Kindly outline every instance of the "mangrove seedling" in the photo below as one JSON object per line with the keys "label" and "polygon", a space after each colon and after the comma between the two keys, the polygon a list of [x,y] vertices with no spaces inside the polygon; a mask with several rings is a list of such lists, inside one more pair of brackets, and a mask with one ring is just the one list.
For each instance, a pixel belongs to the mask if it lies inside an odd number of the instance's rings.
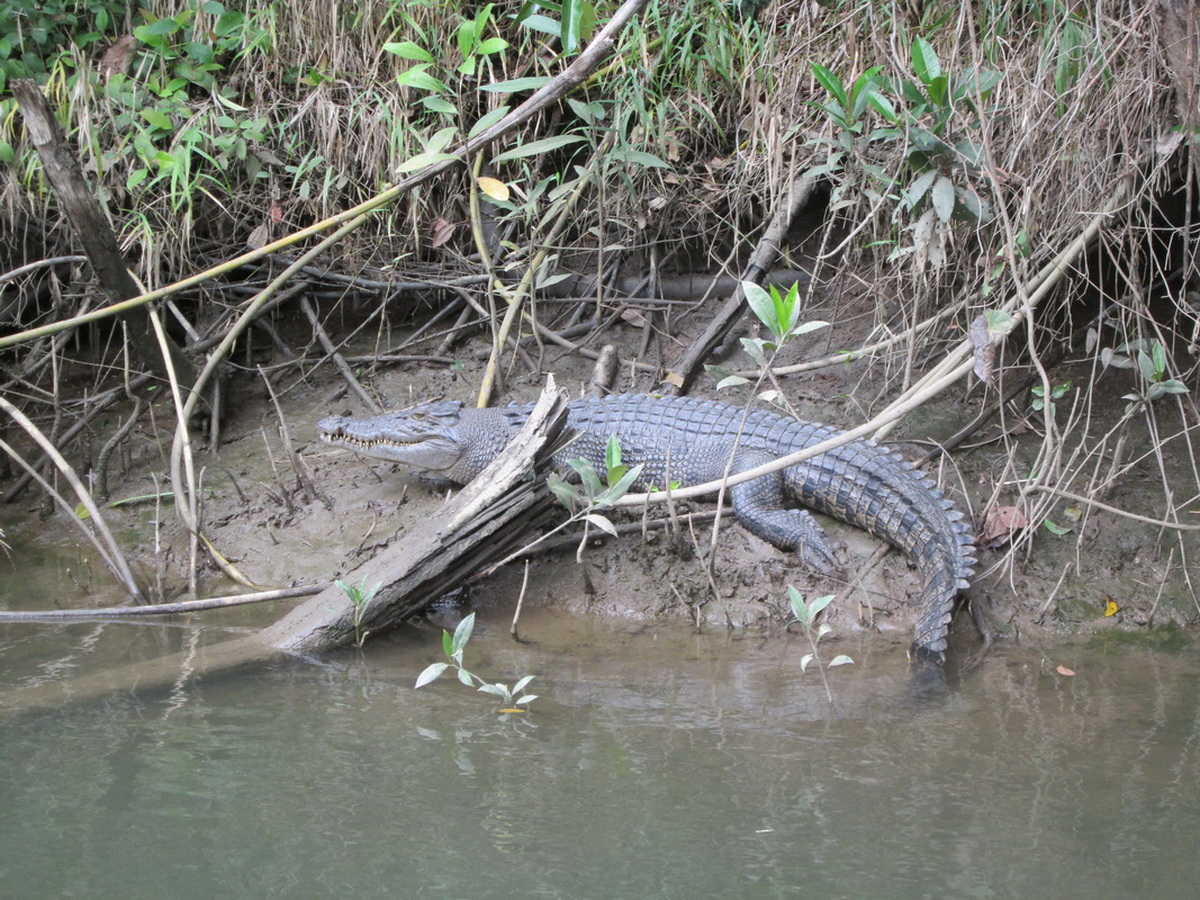
{"label": "mangrove seedling", "polygon": [[805,672],[810,665],[815,662],[820,673],[827,695],[832,703],[832,696],[826,676],[826,669],[853,663],[853,659],[847,655],[838,655],[827,664],[822,663],[819,654],[818,645],[822,639],[832,632],[832,626],[825,622],[818,624],[816,620],[820,614],[834,599],[834,595],[825,595],[806,602],[803,596],[794,586],[788,585],[789,600],[794,618],[787,624],[797,623],[803,628],[811,649],[810,653],[802,657],[800,665],[801,671]]}
{"label": "mangrove seedling", "polygon": [[367,588],[366,577],[365,575],[359,585],[349,585],[340,580],[335,581],[335,585],[342,590],[353,605],[354,613],[355,645],[361,648],[370,631],[363,631],[361,626],[367,610],[380,588],[382,583],[378,583],[373,587]]}
{"label": "mangrove seedling", "polygon": [[463,653],[474,629],[475,613],[471,613],[460,622],[453,635],[443,629],[443,651],[449,662],[433,663],[420,673],[414,686],[418,689],[436,680],[448,669],[455,669],[459,682],[500,699],[502,713],[527,712],[529,703],[537,699],[537,695],[521,693],[535,676],[531,675],[522,676],[510,689],[506,683],[490,683],[467,670],[463,664]]}

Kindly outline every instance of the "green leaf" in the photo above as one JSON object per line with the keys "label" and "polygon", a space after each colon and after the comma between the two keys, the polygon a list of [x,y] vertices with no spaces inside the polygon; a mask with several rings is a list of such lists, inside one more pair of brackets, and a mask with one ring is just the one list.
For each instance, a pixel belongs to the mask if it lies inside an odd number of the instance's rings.
{"label": "green leaf", "polygon": [[478,41],[475,23],[470,21],[463,21],[457,29],[457,41],[461,56],[465,61],[470,59],[472,55],[472,51]]}
{"label": "green leaf", "polygon": [[912,43],[911,54],[914,72],[923,84],[928,85],[941,75],[940,64],[936,53],[928,41],[918,36]]}
{"label": "green leaf", "polygon": [[459,623],[455,631],[452,643],[452,655],[462,651],[470,639],[475,625],[475,614],[473,611]]}
{"label": "green leaf", "polygon": [[419,170],[436,163],[457,158],[452,154],[437,152],[423,152],[409,159],[397,166],[396,171],[402,174]]}
{"label": "green leaf", "polygon": [[939,107],[947,107],[949,99],[949,77],[943,74],[935,77],[925,86],[932,102]]}
{"label": "green leaf", "polygon": [[606,517],[602,515],[594,513],[588,513],[584,518],[589,523],[614,537],[618,536],[617,530],[611,521]]}
{"label": "green leaf", "polygon": [[452,115],[457,115],[458,111],[454,105],[441,97],[435,96],[429,96],[421,98],[421,104],[431,111],[441,113]]}
{"label": "green leaf", "polygon": [[460,666],[457,670],[456,674],[459,681],[466,686],[471,687],[475,687],[474,676]]}
{"label": "green leaf", "polygon": [[171,131],[174,127],[171,118],[167,115],[154,107],[141,110],[140,114],[152,127],[161,131]]}
{"label": "green leaf", "polygon": [[615,434],[610,436],[606,446],[605,457],[605,463],[606,467],[610,473],[615,469],[621,465],[621,451],[620,444]]}
{"label": "green leaf", "polygon": [[426,152],[439,153],[445,149],[453,139],[457,132],[457,128],[453,126],[449,126],[441,129],[432,136],[425,145]]}
{"label": "green leaf", "polygon": [[850,113],[856,121],[864,112],[873,94],[877,93],[877,87],[876,77],[881,68],[880,66],[872,66],[855,80],[851,96],[851,104]]}
{"label": "green leaf", "polygon": [[572,135],[560,135],[533,141],[500,154],[493,158],[493,163],[500,163],[526,157],[540,155],[562,147],[584,141],[583,137]]}
{"label": "green leaf", "polygon": [[443,649],[444,653],[447,657],[451,657],[454,651],[453,644],[453,638],[449,631],[443,629]]}
{"label": "green leaf", "polygon": [[491,684],[483,683],[476,689],[481,692],[496,696],[503,700],[507,700],[511,698],[511,693],[505,685],[501,683]]}
{"label": "green leaf", "polygon": [[1072,528],[1060,526],[1050,519],[1046,518],[1043,523],[1048,531],[1058,536],[1062,536],[1071,532]]}
{"label": "green leaf", "polygon": [[1015,326],[1015,321],[1010,314],[1002,310],[986,310],[984,314],[989,334],[995,336],[1003,336],[1009,334]]}
{"label": "green leaf", "polygon": [[830,323],[823,320],[813,320],[796,325],[790,332],[790,336],[800,336],[823,328],[830,327]]}
{"label": "green leaf", "polygon": [[571,54],[579,47],[581,39],[581,29],[585,3],[581,0],[562,0],[561,5],[562,25],[560,34],[564,54]]}
{"label": "green leaf", "polygon": [[741,284],[744,295],[751,310],[764,326],[779,338],[783,333],[782,324],[779,319],[774,299],[769,292],[756,283],[744,280]]}
{"label": "green leaf", "polygon": [[405,59],[432,64],[437,60],[426,50],[412,41],[405,41],[396,43],[384,43],[383,50]]}
{"label": "green leaf", "polygon": [[830,69],[814,62],[811,67],[815,78],[828,93],[836,99],[843,109],[848,105],[848,97],[845,89],[840,80]]}
{"label": "green leaf", "polygon": [[787,291],[781,294],[777,287],[771,285],[770,292],[775,312],[775,318],[779,324],[780,330],[775,333],[777,341],[781,343],[795,325],[799,315],[800,307],[798,300],[798,288],[795,284]]}
{"label": "green leaf", "polygon": [[808,609],[804,602],[803,595],[792,585],[787,586],[790,603],[794,617],[803,625],[807,626],[810,622],[808,615]]}
{"label": "green leaf", "polygon": [[644,464],[638,464],[621,473],[615,483],[611,483],[603,495],[604,500],[609,503],[614,503],[627,493],[630,488],[637,482],[640,477]]}
{"label": "green leaf", "polygon": [[414,688],[419,688],[439,678],[450,665],[446,663],[433,663],[421,672],[416,681]]}
{"label": "green leaf", "polygon": [[469,131],[468,137],[472,138],[486,130],[499,121],[509,112],[510,107],[505,105],[491,111],[478,119]]}
{"label": "green leaf", "polygon": [[503,92],[512,93],[538,89],[546,85],[551,79],[547,76],[531,76],[483,85],[478,89],[484,92]]}
{"label": "green leaf", "polygon": [[674,169],[671,164],[650,153],[626,148],[613,150],[608,154],[608,158],[647,168],[655,168]]}
{"label": "green leaf", "polygon": [[562,27],[559,22],[547,16],[534,14],[522,17],[518,16],[518,22],[525,27],[531,30],[540,32],[556,38],[561,38]]}
{"label": "green leaf", "polygon": [[773,348],[776,346],[770,342],[756,338],[749,338],[743,337],[740,340],[743,347],[750,356],[761,366],[765,366],[767,362],[766,355],[767,348]]}
{"label": "green leaf", "polygon": [[812,620],[831,603],[835,595],[831,594],[819,597],[814,599],[808,603],[808,609]]}
{"label": "green leaf", "polygon": [[603,487],[593,465],[587,459],[577,458],[568,460],[568,465],[581,476],[585,496],[589,498],[595,498],[602,492]]}
{"label": "green leaf", "polygon": [[155,43],[152,38],[175,34],[181,29],[181,24],[172,17],[165,17],[147,25],[139,26],[134,29],[134,35],[140,40],[147,43]]}
{"label": "green leaf", "polygon": [[899,123],[900,117],[890,99],[876,91],[871,91],[867,96],[867,103],[889,122],[893,124]]}
{"label": "green leaf", "polygon": [[716,390],[721,390],[729,387],[738,386],[750,383],[749,379],[735,374],[731,374],[726,376],[719,381],[716,386]]}
{"label": "green leaf", "polygon": [[1002,72],[993,70],[981,70],[977,75],[978,91],[986,100],[989,93],[1002,81],[1004,76]]}
{"label": "green leaf", "polygon": [[573,511],[584,504],[585,499],[576,486],[572,485],[556,473],[552,473],[548,478],[547,483],[549,488],[559,502],[569,510]]}
{"label": "green leaf", "polygon": [[829,662],[828,666],[830,668],[843,665],[853,664],[854,660],[847,655],[839,655]]}
{"label": "green leaf", "polygon": [[1143,378],[1147,381],[1152,382],[1156,380],[1157,370],[1153,358],[1143,350],[1139,349],[1137,355],[1137,361],[1139,370]]}
{"label": "green leaf", "polygon": [[482,41],[476,49],[476,54],[480,56],[491,55],[503,51],[509,47],[509,43],[500,37],[493,37]]}
{"label": "green leaf", "polygon": [[512,693],[516,694],[522,691],[536,676],[534,675],[528,675],[521,678],[512,688]]}
{"label": "green leaf", "polygon": [[449,87],[443,82],[426,71],[428,65],[423,63],[414,66],[397,76],[397,83],[418,90],[422,90],[437,93],[449,93]]}
{"label": "green leaf", "polygon": [[1165,374],[1167,369],[1167,364],[1165,348],[1161,341],[1155,341],[1152,346],[1152,355],[1156,376],[1156,380],[1161,380]]}

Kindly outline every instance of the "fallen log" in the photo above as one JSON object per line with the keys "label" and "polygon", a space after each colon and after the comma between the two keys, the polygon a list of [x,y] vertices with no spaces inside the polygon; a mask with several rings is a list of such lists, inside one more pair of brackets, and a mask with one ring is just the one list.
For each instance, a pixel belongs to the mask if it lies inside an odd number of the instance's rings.
{"label": "fallen log", "polygon": [[559,445],[566,422],[566,396],[557,390],[551,377],[528,423],[505,451],[481,475],[440,508],[427,527],[411,533],[344,578],[345,582],[379,585],[373,601],[361,612],[339,587],[327,588],[257,635],[73,679],[14,689],[0,693],[0,712],[26,712],[93,700],[119,692],[161,690],[194,678],[270,661],[285,655],[309,654],[350,643],[357,633],[378,633],[405,621],[476,573],[514,553],[554,516],[558,506],[544,479],[551,455]]}
{"label": "fallen log", "polygon": [[309,652],[350,643],[357,631],[378,631],[404,621],[464,581],[471,574],[519,549],[555,509],[556,503],[546,485],[544,474],[553,448],[566,423],[566,396],[555,389],[551,377],[528,423],[500,457],[442,508],[433,527],[405,536],[402,545],[361,567],[344,580],[380,586],[374,600],[361,614],[340,587],[329,587],[259,635],[264,644],[286,651]]}

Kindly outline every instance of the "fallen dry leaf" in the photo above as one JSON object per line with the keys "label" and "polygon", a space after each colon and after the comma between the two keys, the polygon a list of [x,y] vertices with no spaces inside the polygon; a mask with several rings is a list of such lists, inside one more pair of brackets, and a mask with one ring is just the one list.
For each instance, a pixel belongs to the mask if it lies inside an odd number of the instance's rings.
{"label": "fallen dry leaf", "polygon": [[507,201],[510,195],[509,187],[504,182],[492,177],[486,176],[479,178],[478,184],[483,193],[495,200],[502,202]]}
{"label": "fallen dry leaf", "polygon": [[1025,513],[1017,507],[1011,506],[994,506],[987,512],[980,538],[980,545],[990,549],[994,549],[1008,542],[1016,532],[1028,526],[1029,522]]}
{"label": "fallen dry leaf", "polygon": [[449,241],[456,227],[452,224],[443,218],[439,217],[433,222],[432,237],[431,243],[433,248],[437,248]]}
{"label": "fallen dry leaf", "polygon": [[1075,671],[1061,664],[1056,667],[1056,672],[1061,675],[1070,677],[1076,675]]}

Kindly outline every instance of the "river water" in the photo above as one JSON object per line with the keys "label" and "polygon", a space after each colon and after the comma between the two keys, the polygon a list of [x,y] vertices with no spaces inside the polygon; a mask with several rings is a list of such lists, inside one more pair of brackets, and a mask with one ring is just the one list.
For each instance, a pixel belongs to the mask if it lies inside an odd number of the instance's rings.
{"label": "river water", "polygon": [[[31,713],[0,697],[0,884],[10,897],[756,898],[761,897],[1194,897],[1200,868],[1195,843],[1200,830],[1200,655],[1182,640],[1152,648],[1109,637],[1060,647],[1049,656],[1021,647],[1000,647],[934,697],[914,697],[903,651],[880,637],[831,642],[823,654],[849,653],[857,663],[828,671],[828,696],[817,671],[800,672],[803,636],[730,632],[695,635],[682,626],[642,627],[539,613],[526,618],[518,644],[499,611],[484,614],[466,655],[469,667],[498,680],[536,673],[531,713],[501,715],[490,699],[448,679],[414,691],[414,676],[441,652],[436,628],[414,628],[317,660],[290,660]],[[9,689],[192,649],[239,633],[249,613],[233,612],[166,626],[122,623],[0,624],[0,680]]]}

